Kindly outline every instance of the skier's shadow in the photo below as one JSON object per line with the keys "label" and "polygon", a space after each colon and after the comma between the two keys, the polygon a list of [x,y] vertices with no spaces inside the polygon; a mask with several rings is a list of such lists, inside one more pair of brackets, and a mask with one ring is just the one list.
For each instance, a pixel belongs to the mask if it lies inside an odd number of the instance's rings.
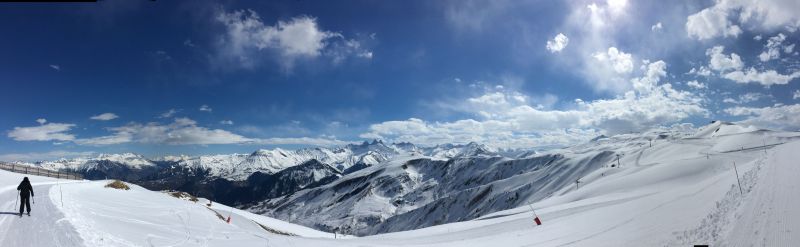
{"label": "skier's shadow", "polygon": [[19,215],[19,213],[17,212],[0,212],[0,215],[6,214],[9,215]]}

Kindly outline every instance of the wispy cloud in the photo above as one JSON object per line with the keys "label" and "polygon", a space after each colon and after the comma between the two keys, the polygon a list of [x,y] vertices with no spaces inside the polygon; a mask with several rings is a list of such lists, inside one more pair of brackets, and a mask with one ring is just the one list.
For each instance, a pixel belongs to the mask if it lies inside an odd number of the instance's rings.
{"label": "wispy cloud", "polygon": [[546,44],[546,49],[552,53],[557,53],[564,49],[567,45],[568,45],[569,41],[568,37],[562,33],[560,33],[554,37],[553,40],[548,40]]}
{"label": "wispy cloud", "polygon": [[199,145],[222,144],[238,144],[252,142],[255,140],[225,130],[217,129],[213,129],[197,126],[197,122],[188,118],[175,118],[173,122],[169,124],[150,123],[146,124],[132,123],[119,127],[109,128],[114,134],[107,136],[76,140],[75,143],[83,145],[109,145],[133,142],[140,143],[177,145]]}
{"label": "wispy cloud", "polygon": [[457,110],[472,114],[476,117],[444,122],[411,118],[406,120],[388,121],[371,125],[369,131],[361,134],[361,138],[377,138],[429,145],[445,143],[463,143],[473,141],[485,143],[499,147],[510,147],[514,148],[556,144],[565,145],[587,140],[602,133],[613,134],[636,131],[677,122],[692,116],[702,116],[709,113],[702,104],[703,98],[691,92],[680,91],[672,88],[671,84],[662,81],[666,76],[666,64],[662,61],[648,63],[640,77],[635,78],[629,82],[634,90],[612,99],[600,99],[587,102],[579,99],[567,110],[548,110],[530,103],[529,99],[534,98],[515,91],[509,91],[501,87],[476,97],[470,97],[454,104],[461,107],[450,107],[445,110]]}
{"label": "wispy cloud", "polygon": [[792,105],[776,105],[769,107],[738,107],[728,108],[723,111],[733,116],[746,116],[745,120],[740,121],[740,123],[745,124],[758,126],[764,128],[782,129],[796,131],[800,128],[800,104],[796,104]]}
{"label": "wispy cloud", "polygon": [[192,41],[191,39],[186,39],[183,43],[184,46],[191,47],[196,47],[196,46]]}
{"label": "wispy cloud", "polygon": [[17,141],[49,141],[53,140],[62,141],[70,141],[75,139],[75,135],[67,133],[69,130],[76,126],[75,124],[59,123],[45,123],[44,119],[40,119],[41,121],[36,120],[41,124],[40,126],[26,127],[14,127],[13,130],[9,131],[7,136]]}
{"label": "wispy cloud", "polygon": [[169,109],[169,110],[161,114],[160,114],[159,118],[169,118],[173,116],[177,113],[181,111],[179,110],[177,110],[173,108],[174,109]]}
{"label": "wispy cloud", "polygon": [[287,20],[280,20],[274,25],[267,25],[255,11],[249,9],[229,12],[220,9],[214,18],[226,27],[226,33],[220,38],[220,57],[229,60],[233,60],[239,67],[253,68],[258,62],[261,55],[277,52],[279,54],[278,58],[284,70],[291,70],[298,58],[315,58],[328,54],[337,62],[347,56],[353,56],[370,59],[373,55],[371,51],[365,48],[362,43],[354,39],[348,39],[338,32],[324,30],[319,27],[317,18],[309,16],[297,16]]}
{"label": "wispy cloud", "polygon": [[133,123],[118,127],[108,129],[114,132],[112,135],[83,139],[74,140],[75,144],[84,145],[99,146],[132,143],[178,145],[209,145],[242,144],[283,145],[295,144],[310,145],[332,145],[345,143],[347,142],[329,138],[298,137],[284,138],[252,138],[243,136],[226,130],[218,129],[211,129],[206,127],[198,126],[197,122],[188,118],[175,118],[173,122],[168,124],[152,123],[145,124]]}
{"label": "wispy cloud", "polygon": [[786,84],[791,81],[800,77],[800,70],[789,74],[782,74],[773,69],[765,70],[759,70],[754,67],[745,69],[745,65],[740,56],[736,53],[724,54],[724,46],[715,46],[706,51],[706,54],[709,58],[709,68],[718,73],[719,77],[739,83],[757,83],[767,87],[774,85]]}
{"label": "wispy cloud", "polygon": [[791,0],[749,1],[725,0],[719,0],[713,5],[689,16],[686,20],[686,29],[689,36],[699,39],[704,40],[720,37],[735,37],[742,33],[742,27],[752,30],[775,30],[781,28],[792,30],[800,29],[800,16],[797,15],[797,4]]}
{"label": "wispy cloud", "polygon": [[119,116],[113,113],[104,113],[90,117],[90,119],[95,120],[102,121],[106,121],[115,119],[119,117]]}
{"label": "wispy cloud", "polygon": [[67,158],[86,157],[91,156],[95,154],[95,152],[88,151],[84,152],[79,152],[59,150],[54,150],[56,151],[42,152],[15,153],[0,154],[0,160],[5,161],[27,161],[31,162],[36,161],[52,160],[62,158]]}
{"label": "wispy cloud", "polygon": [[200,106],[199,111],[212,112],[212,108],[211,108],[207,105],[203,104],[205,105],[202,105]]}

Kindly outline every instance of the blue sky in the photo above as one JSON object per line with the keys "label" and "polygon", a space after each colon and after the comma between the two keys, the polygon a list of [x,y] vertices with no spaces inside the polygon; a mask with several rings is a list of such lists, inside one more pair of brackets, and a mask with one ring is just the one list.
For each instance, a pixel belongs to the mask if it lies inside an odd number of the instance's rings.
{"label": "blue sky", "polygon": [[789,0],[748,1],[744,0],[637,2],[621,0],[597,1],[351,1],[344,4],[327,1],[277,1],[107,2],[83,4],[6,4],[0,11],[0,97],[5,101],[0,110],[0,160],[31,160],[90,155],[106,152],[137,152],[148,156],[242,152],[277,147],[333,146],[376,138],[427,145],[476,141],[503,148],[526,148],[577,143],[602,134],[615,134],[683,123],[699,126],[716,119],[775,129],[798,130],[800,126],[800,67],[798,37],[800,3]]}

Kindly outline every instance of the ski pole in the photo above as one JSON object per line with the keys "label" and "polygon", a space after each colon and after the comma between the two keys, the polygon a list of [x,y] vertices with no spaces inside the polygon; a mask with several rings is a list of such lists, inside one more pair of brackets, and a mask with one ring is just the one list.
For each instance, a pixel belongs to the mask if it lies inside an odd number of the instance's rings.
{"label": "ski pole", "polygon": [[17,202],[19,199],[19,194],[18,192],[16,199],[15,200],[15,204],[14,208],[16,211]]}
{"label": "ski pole", "polygon": [[36,197],[32,196],[31,197],[33,201],[33,204],[35,204],[35,198]]}

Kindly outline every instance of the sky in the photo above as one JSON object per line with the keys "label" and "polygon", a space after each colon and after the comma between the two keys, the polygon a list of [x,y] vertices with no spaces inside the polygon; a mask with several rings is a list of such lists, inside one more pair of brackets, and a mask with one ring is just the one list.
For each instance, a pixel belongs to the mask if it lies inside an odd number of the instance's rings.
{"label": "sky", "polygon": [[576,144],[598,136],[641,131],[656,127],[700,127],[715,119],[771,129],[800,131],[800,47],[795,47],[800,39],[800,2],[790,0],[645,1],[516,1],[496,0],[432,1],[114,1],[43,4],[5,3],[0,10],[0,122],[0,160],[41,160],[133,151],[151,157],[182,154],[193,155],[251,152],[261,148],[292,148],[342,145],[375,139],[429,146],[444,143],[478,142],[499,148],[530,148]]}

